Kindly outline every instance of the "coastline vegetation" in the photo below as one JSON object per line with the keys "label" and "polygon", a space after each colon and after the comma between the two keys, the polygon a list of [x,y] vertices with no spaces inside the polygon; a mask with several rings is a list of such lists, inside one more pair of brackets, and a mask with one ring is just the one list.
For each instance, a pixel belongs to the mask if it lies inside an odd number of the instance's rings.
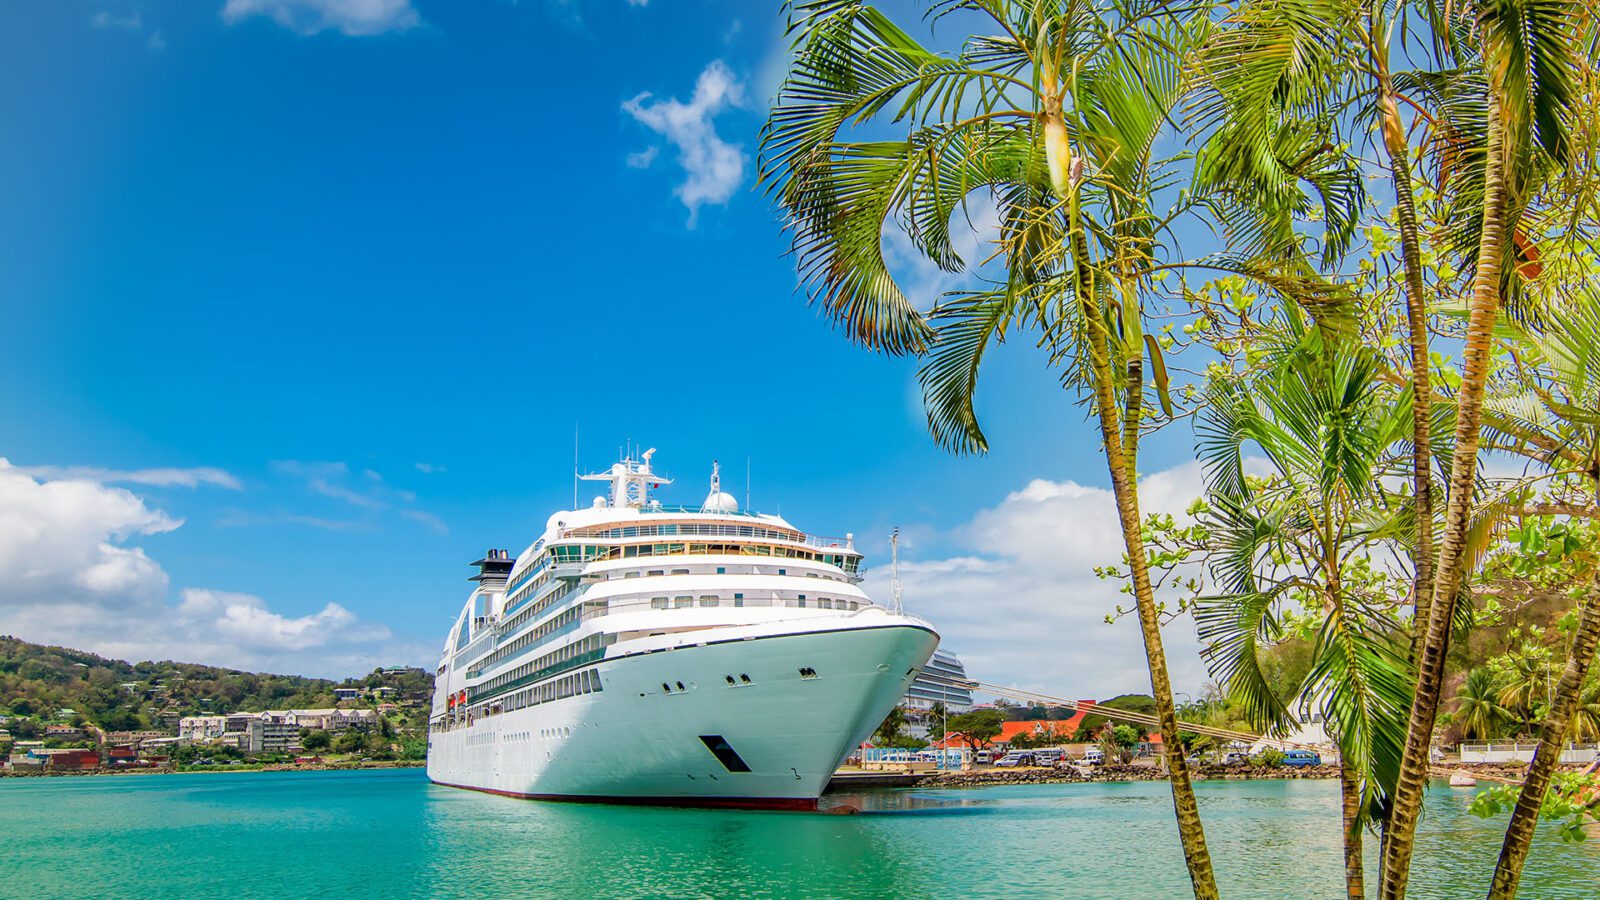
{"label": "coastline vegetation", "polygon": [[[376,761],[422,759],[426,754],[425,706],[432,694],[432,676],[420,669],[381,670],[346,681],[238,671],[220,667],[168,661],[125,662],[74,649],[33,644],[10,636],[0,637],[0,726],[12,740],[43,740],[48,747],[98,748],[115,732],[175,733],[181,717],[283,709],[329,708],[353,703],[337,699],[335,687],[386,688],[396,708],[380,710],[375,729],[331,733],[308,729],[301,736],[305,752]],[[180,746],[171,752],[172,764],[180,770],[219,764],[250,767],[293,762],[296,754],[248,755],[222,744]],[[372,699],[362,699],[358,705],[373,705]]]}
{"label": "coastline vegetation", "polygon": [[[1377,896],[1405,897],[1421,807],[1437,744],[1466,737],[1529,736],[1540,745],[1519,786],[1483,793],[1481,812],[1511,811],[1488,897],[1514,897],[1540,813],[1564,819],[1569,836],[1600,814],[1594,780],[1556,772],[1562,742],[1594,733],[1599,695],[1593,666],[1600,629],[1600,193],[1600,15],[1579,0],[1480,0],[1391,4],[1352,0],[1068,0],[929,0],[925,31],[954,45],[941,51],[862,0],[796,0],[787,5],[794,56],[763,133],[761,177],[780,205],[811,300],[850,339],[875,352],[916,357],[931,435],[957,454],[987,450],[976,407],[985,356],[1008,338],[1027,340],[1090,419],[1105,459],[1126,553],[1099,573],[1122,584],[1143,639],[1154,710],[1166,747],[1183,744],[1160,628],[1192,611],[1222,695],[1204,711],[1280,737],[1298,722],[1320,716],[1340,751],[1347,896],[1367,896],[1363,831],[1378,835]],[[1205,474],[1204,494],[1184,516],[1145,515],[1136,468],[1141,441],[1158,428],[1188,427]],[[1169,755],[1173,807],[1195,897],[1218,895],[1184,756]],[[883,253],[891,230],[962,287],[933,298],[907,297]],[[986,221],[966,259],[958,232]]]}

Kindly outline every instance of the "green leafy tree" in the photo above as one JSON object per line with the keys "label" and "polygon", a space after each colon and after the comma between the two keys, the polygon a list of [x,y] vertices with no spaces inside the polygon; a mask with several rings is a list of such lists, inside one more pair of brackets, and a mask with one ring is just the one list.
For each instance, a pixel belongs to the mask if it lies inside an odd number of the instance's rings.
{"label": "green leafy tree", "polygon": [[304,749],[308,751],[320,751],[327,750],[332,746],[333,740],[329,732],[319,729],[307,731],[301,742]]}
{"label": "green leafy tree", "polygon": [[1000,734],[1005,720],[1003,711],[996,709],[979,709],[951,717],[948,724],[949,731],[960,734],[969,748],[977,750],[987,748],[991,741]]}
{"label": "green leafy tree", "polygon": [[348,754],[362,753],[367,747],[367,735],[355,730],[349,730],[339,734],[333,738],[331,746],[334,752]]}

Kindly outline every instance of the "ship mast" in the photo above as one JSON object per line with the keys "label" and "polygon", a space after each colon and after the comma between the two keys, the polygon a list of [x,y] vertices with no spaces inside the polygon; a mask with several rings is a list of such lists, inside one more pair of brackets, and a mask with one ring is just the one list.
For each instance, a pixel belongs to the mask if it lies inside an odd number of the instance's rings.
{"label": "ship mast", "polygon": [[893,532],[891,538],[892,597],[893,609],[896,614],[903,614],[902,584],[900,579],[899,558],[900,530],[897,526]]}
{"label": "ship mast", "polygon": [[660,476],[651,469],[651,458],[656,451],[652,447],[635,460],[630,451],[622,461],[613,464],[607,472],[580,475],[580,480],[597,481],[607,481],[611,484],[607,506],[614,508],[634,507],[641,508],[649,504],[649,490],[672,482]]}

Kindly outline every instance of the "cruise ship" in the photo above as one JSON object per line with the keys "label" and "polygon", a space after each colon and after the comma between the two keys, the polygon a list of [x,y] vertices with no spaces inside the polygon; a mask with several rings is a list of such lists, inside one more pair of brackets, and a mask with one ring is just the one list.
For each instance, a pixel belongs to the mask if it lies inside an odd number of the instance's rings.
{"label": "cruise ship", "polygon": [[514,560],[506,550],[491,550],[476,562],[475,584],[443,647],[430,717],[428,776],[434,783],[519,797],[580,801],[793,809],[813,808],[835,770],[900,700],[937,647],[939,637],[930,623],[875,605],[860,587],[862,558],[850,535],[834,539],[806,534],[779,516],[748,512],[722,489],[713,463],[709,493],[699,507],[663,506],[650,492],[671,482],[652,471],[653,450],[625,458],[603,473],[581,477],[609,485],[591,507],[555,512],[538,538]]}

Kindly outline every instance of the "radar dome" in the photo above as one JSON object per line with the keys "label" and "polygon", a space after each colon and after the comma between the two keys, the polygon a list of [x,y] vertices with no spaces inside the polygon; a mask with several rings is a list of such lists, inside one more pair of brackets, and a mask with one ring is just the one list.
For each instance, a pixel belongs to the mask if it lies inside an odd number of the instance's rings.
{"label": "radar dome", "polygon": [[736,499],[728,493],[719,491],[712,491],[706,498],[702,506],[702,512],[737,512],[739,507]]}

